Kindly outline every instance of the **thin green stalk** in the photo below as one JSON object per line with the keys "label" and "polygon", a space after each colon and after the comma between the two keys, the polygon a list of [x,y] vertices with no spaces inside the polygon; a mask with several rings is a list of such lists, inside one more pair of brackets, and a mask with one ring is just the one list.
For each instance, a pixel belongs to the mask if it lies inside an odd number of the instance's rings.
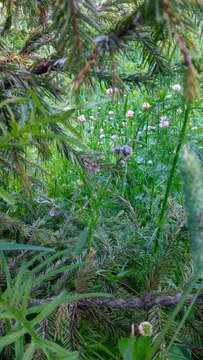
{"label": "thin green stalk", "polygon": [[[154,356],[158,350],[172,323],[175,319],[177,315],[180,311],[184,304],[186,296],[190,293],[194,286],[196,282],[199,278],[202,271],[202,266],[201,266],[190,282],[179,301],[174,310],[170,316],[166,324],[161,332],[161,333],[157,338],[153,346],[151,354],[151,358],[153,358],[153,354]],[[198,295],[199,294],[194,294],[194,298],[196,299],[196,295]],[[193,298],[192,305],[194,300]]]}
{"label": "thin green stalk", "polygon": [[170,342],[167,347],[166,351],[168,352],[173,344],[175,340],[176,339],[179,332],[183,326],[192,308],[195,303],[196,300],[202,289],[201,290],[201,286],[198,291],[195,295],[188,308],[179,324],[175,332],[170,341]]}
{"label": "thin green stalk", "polygon": [[159,217],[158,224],[158,229],[157,234],[155,247],[157,248],[158,244],[158,242],[161,232],[164,220],[164,216],[166,212],[167,208],[167,204],[169,195],[171,190],[173,178],[174,177],[181,148],[183,141],[185,137],[186,130],[188,118],[190,110],[190,106],[186,105],[185,115],[182,127],[180,131],[178,143],[176,149],[175,154],[169,176],[167,184],[164,198]]}

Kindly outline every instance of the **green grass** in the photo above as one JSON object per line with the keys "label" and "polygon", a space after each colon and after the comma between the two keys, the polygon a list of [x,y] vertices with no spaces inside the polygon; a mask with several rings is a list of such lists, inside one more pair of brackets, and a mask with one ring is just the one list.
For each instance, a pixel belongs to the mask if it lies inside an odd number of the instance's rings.
{"label": "green grass", "polygon": [[[185,110],[182,91],[176,92],[170,87],[177,83],[183,84],[181,74],[176,73],[172,78],[164,76],[157,80],[153,89],[149,92],[145,88],[128,91],[124,91],[114,98],[105,94],[105,87],[91,91],[87,89],[80,95],[77,105],[82,110],[78,110],[67,120],[84,140],[90,152],[82,153],[80,158],[58,152],[55,146],[51,147],[52,157],[48,160],[42,160],[33,152],[28,155],[47,171],[43,175],[39,169],[32,172],[41,180],[32,187],[32,195],[29,201],[21,195],[23,191],[17,180],[9,180],[14,191],[15,205],[11,206],[2,202],[2,210],[12,217],[18,218],[22,222],[4,223],[2,234],[10,240],[23,243],[29,240],[33,245],[51,247],[56,250],[69,249],[69,254],[47,264],[37,276],[45,279],[44,284],[32,286],[31,296],[44,298],[57,295],[65,289],[70,295],[100,292],[110,294],[117,298],[121,297],[142,296],[146,294],[175,294],[182,291],[192,279],[193,269],[187,232],[183,232],[180,226],[185,220],[182,178],[180,171],[181,155],[177,146],[192,143],[194,148],[199,147],[201,156],[202,136],[201,100],[193,104],[189,111],[185,133],[181,132],[185,119]],[[47,320],[46,338],[70,350],[78,350],[82,359],[121,359],[118,344],[119,338],[129,336],[131,324],[147,320],[153,324],[152,342],[159,335],[167,324],[167,332],[158,347],[160,359],[165,359],[164,345],[169,343],[187,308],[183,307],[171,323],[167,323],[171,310],[155,307],[148,311],[143,309],[135,311],[100,309],[75,310],[70,308],[64,309],[60,306]],[[175,338],[175,345],[184,344],[187,352],[187,344],[198,347],[193,352],[195,357],[201,355],[202,323],[198,320],[199,308],[188,314],[182,330]],[[124,166],[120,166],[121,156],[115,154],[115,147],[132,146],[133,154],[126,159]],[[169,128],[160,128],[160,116],[166,116],[169,120]],[[84,260],[89,263],[78,270],[67,268],[71,263],[80,265]],[[80,159],[86,160],[98,167],[99,171],[93,172]],[[14,353],[13,348],[6,348],[2,355],[5,360]],[[134,110],[134,117],[126,118],[127,110]],[[86,119],[84,123],[78,122],[78,116],[84,114]],[[36,328],[39,334],[43,333],[43,322]],[[145,102],[150,103],[151,107],[148,111],[142,107]],[[58,326],[62,329],[55,336],[52,330]],[[2,290],[6,287],[6,279],[3,275]],[[54,272],[50,279],[45,274],[50,271]],[[61,276],[57,269],[61,266],[63,272]],[[5,335],[7,330],[4,326],[1,334]],[[168,353],[169,359],[177,359]],[[16,267],[10,277],[14,278]],[[54,216],[49,215],[54,208]],[[174,348],[170,343],[172,353]],[[109,115],[110,110],[115,114]],[[175,153],[177,158],[174,164]],[[12,262],[9,256],[8,263]]]}

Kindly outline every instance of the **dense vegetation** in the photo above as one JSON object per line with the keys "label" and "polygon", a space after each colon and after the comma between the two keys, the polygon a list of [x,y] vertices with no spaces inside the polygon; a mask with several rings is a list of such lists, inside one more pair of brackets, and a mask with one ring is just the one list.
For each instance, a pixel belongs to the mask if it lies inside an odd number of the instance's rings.
{"label": "dense vegetation", "polygon": [[203,359],[203,302],[202,279],[203,240],[202,223],[203,214],[202,129],[202,26],[203,4],[201,0],[150,0],[102,1],[80,0],[2,0],[0,5],[0,234],[0,360],[89,359],[145,360],[156,359],[182,360]]}

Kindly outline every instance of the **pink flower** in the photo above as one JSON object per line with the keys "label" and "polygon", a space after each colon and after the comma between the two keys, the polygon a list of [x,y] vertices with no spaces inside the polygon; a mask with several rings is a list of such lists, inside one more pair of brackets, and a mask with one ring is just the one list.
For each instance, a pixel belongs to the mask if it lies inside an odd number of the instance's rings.
{"label": "pink flower", "polygon": [[119,88],[116,87],[112,90],[114,90],[114,94],[118,94],[120,92]]}
{"label": "pink flower", "polygon": [[169,121],[167,116],[161,116],[160,119],[160,126],[159,124],[160,128],[168,128],[169,126]]}
{"label": "pink flower", "polygon": [[145,110],[149,110],[151,107],[152,106],[148,103],[147,102],[143,103],[143,109]]}
{"label": "pink flower", "polygon": [[113,95],[114,92],[112,88],[110,88],[106,90],[106,94],[109,95]]}
{"label": "pink flower", "polygon": [[49,216],[53,216],[52,217],[57,215],[57,212],[55,208],[52,208],[49,213]]}
{"label": "pink flower", "polygon": [[134,111],[130,110],[128,110],[126,114],[126,117],[129,118],[133,118],[134,116]]}
{"label": "pink flower", "polygon": [[89,160],[85,159],[83,162],[86,167],[90,170],[95,173],[98,173],[100,171],[100,167],[99,164],[93,162]]}
{"label": "pink flower", "polygon": [[106,90],[106,94],[108,95],[119,94],[120,91],[119,88],[115,87],[116,88],[110,88]]}
{"label": "pink flower", "polygon": [[86,122],[86,120],[85,115],[80,115],[78,118],[79,121],[82,122]]}
{"label": "pink flower", "polygon": [[93,173],[98,173],[100,171],[100,167],[98,166],[92,166],[91,171],[95,172]]}

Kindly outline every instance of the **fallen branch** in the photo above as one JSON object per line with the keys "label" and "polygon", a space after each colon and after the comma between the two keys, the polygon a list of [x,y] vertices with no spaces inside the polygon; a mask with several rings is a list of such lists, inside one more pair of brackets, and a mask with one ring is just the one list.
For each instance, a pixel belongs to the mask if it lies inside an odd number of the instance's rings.
{"label": "fallen branch", "polygon": [[[77,308],[96,307],[104,307],[124,309],[134,309],[139,308],[148,309],[154,306],[154,305],[158,305],[164,307],[169,307],[177,304],[183,294],[179,293],[174,295],[168,296],[163,295],[161,296],[149,295],[142,297],[138,297],[113,299],[109,299],[103,298],[97,299],[91,298],[77,301]],[[48,303],[55,299],[55,297],[51,297],[53,298],[35,300],[29,302],[29,308],[32,307],[37,306],[44,303]],[[203,305],[203,294],[197,296],[194,304]],[[191,295],[187,295],[185,299],[185,304],[189,304],[193,299],[197,295],[193,294]]]}

